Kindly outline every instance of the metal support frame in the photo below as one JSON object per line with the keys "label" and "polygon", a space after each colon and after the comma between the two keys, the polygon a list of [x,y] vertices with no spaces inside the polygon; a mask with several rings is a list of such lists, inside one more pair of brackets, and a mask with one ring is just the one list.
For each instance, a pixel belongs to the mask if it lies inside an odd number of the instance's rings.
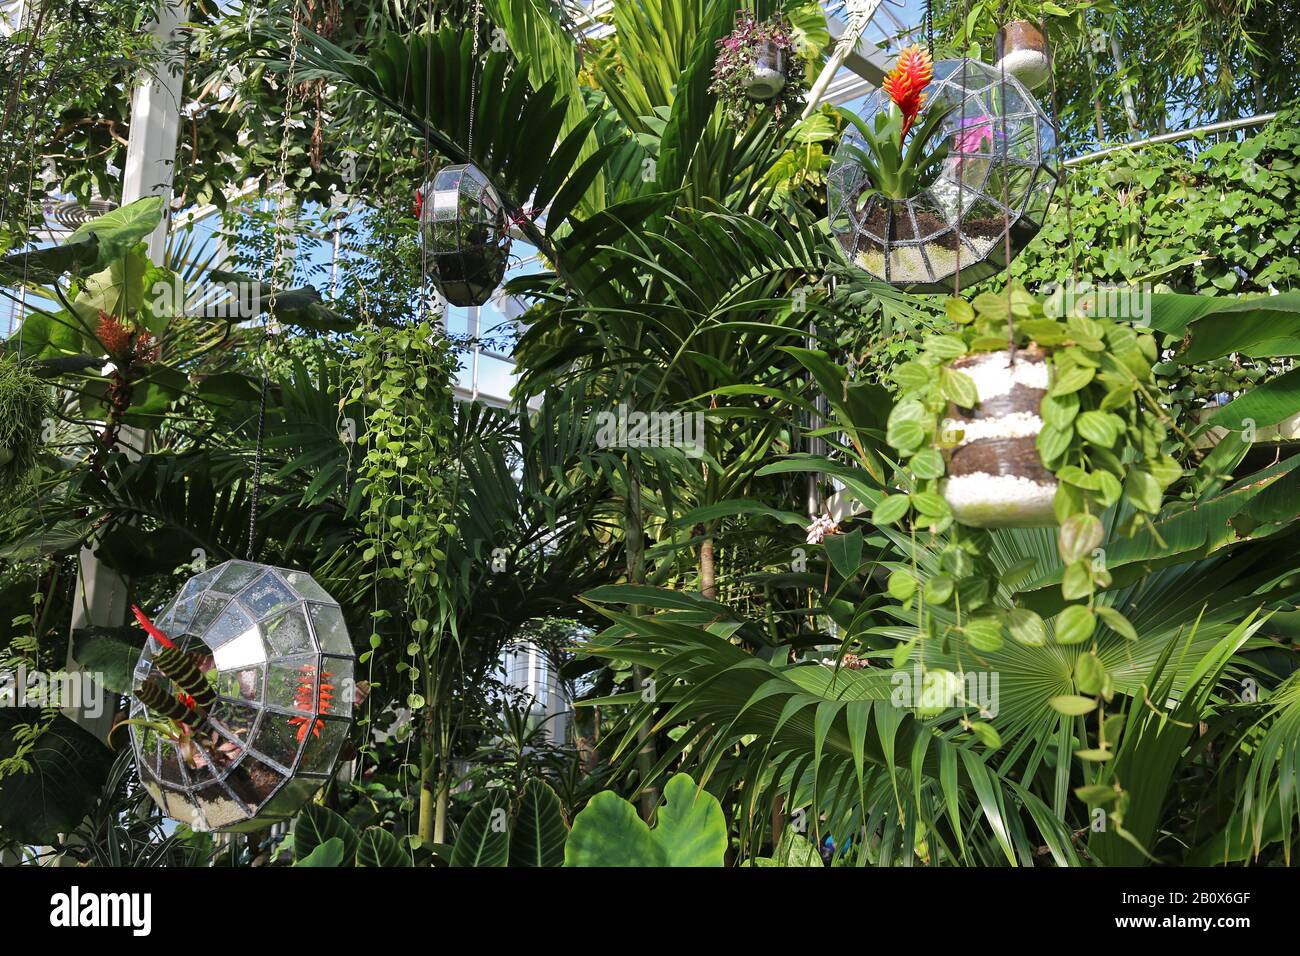
{"label": "metal support frame", "polygon": [[1131,142],[1115,145],[1065,160],[1064,166],[1074,166],[1095,161],[1104,157],[1118,152],[1143,148],[1149,145],[1174,142],[1198,136],[1211,134],[1267,124],[1278,116],[1277,111],[1237,119],[1218,122],[1174,132],[1149,137]]}
{"label": "metal support frame", "polygon": [[[142,78],[132,95],[129,138],[123,180],[122,205],[153,194],[164,197],[164,208],[171,195],[178,134],[184,62],[182,54],[168,53],[157,74]],[[126,618],[130,582],[95,557],[98,542],[94,542],[80,551],[71,625],[72,631],[89,626],[120,626]],[[188,17],[188,2],[160,0],[153,32],[165,50],[174,51],[181,37],[180,26]],[[96,735],[105,738],[116,716],[106,707],[103,713],[93,718],[83,709],[68,709],[66,714]],[[154,263],[163,262],[168,223],[165,211],[163,220],[149,239],[149,256]],[[123,428],[121,438],[129,453],[147,448],[148,433],[138,429]],[[68,670],[80,670],[74,657],[70,633],[67,658]]]}

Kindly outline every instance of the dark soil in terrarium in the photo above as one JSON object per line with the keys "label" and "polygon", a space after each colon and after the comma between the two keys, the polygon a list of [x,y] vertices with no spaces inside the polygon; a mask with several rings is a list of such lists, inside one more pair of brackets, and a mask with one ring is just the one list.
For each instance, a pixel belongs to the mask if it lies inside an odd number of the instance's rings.
{"label": "dark soil in terrarium", "polygon": [[[877,203],[863,222],[864,229],[883,238],[887,235],[890,243],[914,241],[917,237],[912,228],[911,218],[899,209],[893,216],[893,232],[886,233],[886,222],[894,207],[883,203]],[[962,235],[983,239],[994,239],[1002,233],[1006,225],[1004,217],[964,219],[959,227]],[[917,225],[922,236],[929,236],[949,228],[949,223],[940,215],[930,210],[914,209]],[[949,230],[930,242],[949,251],[954,251],[958,248],[957,230]],[[860,200],[869,187],[864,183],[855,200]]]}

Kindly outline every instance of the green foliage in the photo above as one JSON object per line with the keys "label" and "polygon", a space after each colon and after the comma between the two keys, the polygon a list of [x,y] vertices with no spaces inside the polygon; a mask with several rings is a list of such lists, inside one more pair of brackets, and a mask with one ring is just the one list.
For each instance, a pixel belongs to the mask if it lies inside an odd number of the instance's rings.
{"label": "green foliage", "polygon": [[655,828],[650,828],[639,818],[634,806],[608,790],[597,794],[576,817],[565,850],[565,866],[721,866],[727,846],[727,830],[721,807],[715,797],[699,788],[688,774],[680,773],[669,779],[664,791],[665,803],[659,808]]}
{"label": "green foliage", "polygon": [[40,845],[54,843],[59,835],[73,831],[96,803],[113,763],[113,756],[104,743],[57,710],[30,707],[0,706],[0,835],[20,843]]}
{"label": "green foliage", "polygon": [[[972,379],[949,364],[960,355],[1006,349],[1012,327],[1017,348],[1041,348],[1049,364],[1049,386],[1040,411],[1044,424],[1036,442],[1042,465],[1059,479],[1053,510],[1061,526],[1056,545],[1063,563],[1062,592],[1066,600],[1088,599],[1090,605],[1066,609],[1056,627],[1056,641],[1067,644],[1086,642],[1096,625],[1091,596],[1111,583],[1109,572],[1092,557],[1105,535],[1099,515],[1123,502],[1132,510],[1122,530],[1132,535],[1161,509],[1164,490],[1182,476],[1182,468],[1165,450],[1166,432],[1153,391],[1154,340],[1123,323],[1091,318],[1079,309],[1063,313],[1060,296],[1043,304],[1016,287],[1008,294],[984,292],[971,304],[951,298],[946,305],[957,331],[925,338],[919,357],[893,370],[899,397],[889,416],[886,440],[903,462],[909,490],[880,499],[871,514],[876,525],[891,525],[912,516],[911,526],[940,534],[954,525],[954,514],[942,494],[946,465],[943,452],[961,440],[946,423],[952,407],[974,409],[978,395]],[[1027,611],[993,618],[979,612],[988,605],[999,578],[989,559],[987,537],[964,532],[951,536],[942,557],[943,576],[928,583],[923,604],[945,606],[972,616],[959,624],[973,648],[996,651],[1003,628],[1027,644],[1041,643],[1041,623]],[[918,585],[908,569],[897,569],[888,585],[893,597],[909,607]],[[1126,628],[1121,614],[1108,608],[1116,626]]]}
{"label": "green foliage", "polygon": [[895,103],[877,113],[871,124],[845,109],[837,109],[839,115],[853,124],[867,144],[866,150],[848,145],[847,150],[866,171],[868,188],[889,199],[903,199],[915,196],[934,182],[942,171],[950,144],[942,136],[937,144],[933,142],[943,122],[957,108],[956,104],[937,102],[926,105],[920,120],[911,131],[910,141],[904,148],[903,131],[904,115]]}
{"label": "green foliage", "polygon": [[0,490],[0,497],[12,496],[27,487],[29,472],[35,463],[47,419],[53,410],[49,387],[22,365],[17,357],[0,351]]}
{"label": "green foliage", "polygon": [[1048,218],[1039,234],[1012,264],[1012,277],[1030,286],[1061,281],[1064,275],[1086,276],[1094,284],[1160,283],[1156,290],[1215,295],[1286,290],[1300,286],[1300,225],[1293,214],[1300,199],[1300,130],[1295,109],[1290,107],[1256,134],[1215,144],[1192,155],[1177,145],[1156,145],[1133,151],[1122,150],[1101,160],[1069,168],[1066,178],[1067,191],[1056,198],[1070,201],[1069,215],[1062,209]]}

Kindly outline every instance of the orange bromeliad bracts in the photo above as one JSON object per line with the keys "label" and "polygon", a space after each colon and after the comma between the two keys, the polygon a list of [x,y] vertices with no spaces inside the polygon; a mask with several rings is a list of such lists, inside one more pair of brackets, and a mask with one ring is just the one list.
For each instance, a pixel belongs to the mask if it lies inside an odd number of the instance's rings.
{"label": "orange bromeliad bracts", "polygon": [[917,119],[926,98],[923,91],[933,78],[934,72],[933,62],[928,52],[918,45],[914,45],[902,51],[894,67],[884,79],[882,87],[902,113],[903,121],[900,138],[900,145]]}
{"label": "orange bromeliad bracts", "polygon": [[[333,674],[327,671],[321,671],[318,683],[316,679],[317,668],[311,664],[303,664],[299,670],[299,682],[295,698],[295,708],[308,713],[328,713],[332,705],[334,687],[329,681]],[[290,717],[289,724],[297,728],[296,737],[300,743],[305,741],[309,728],[314,737],[319,737],[323,722],[318,718],[314,719],[308,716]]]}

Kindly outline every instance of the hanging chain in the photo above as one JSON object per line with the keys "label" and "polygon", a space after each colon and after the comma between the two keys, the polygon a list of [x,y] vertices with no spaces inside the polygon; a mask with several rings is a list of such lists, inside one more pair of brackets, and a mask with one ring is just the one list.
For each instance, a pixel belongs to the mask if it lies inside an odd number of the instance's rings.
{"label": "hanging chain", "polygon": [[[1002,201],[1004,216],[1003,246],[1007,311],[1009,364],[1014,366],[1017,354],[1014,318],[1012,304],[1012,289],[1011,270],[1012,256],[1010,230],[1011,222],[1008,175],[1011,168],[1009,160],[1009,143],[1007,121],[1007,76],[1004,55],[998,61],[1000,75],[999,92],[1001,110],[1000,121],[1002,137]],[[1000,31],[1005,29],[1006,0],[1002,0],[999,6],[997,24]]]}
{"label": "hanging chain", "polygon": [[927,49],[932,61],[934,56],[934,33],[933,10],[933,0],[925,0],[923,19],[923,25]]}
{"label": "hanging chain", "polygon": [[1062,127],[1057,100],[1057,87],[1055,76],[1054,50],[1048,31],[1048,22],[1045,18],[1040,25],[1048,58],[1049,75],[1051,82],[1050,94],[1051,120],[1056,143],[1057,160],[1060,174],[1059,185],[1064,195],[1064,201],[1070,261],[1071,280],[1076,287],[1078,283],[1078,259],[1073,227],[1072,204],[1072,194],[1069,181],[1069,168],[1065,161],[1062,139]]}
{"label": "hanging chain", "polygon": [[[268,355],[270,350],[265,347],[272,336],[271,328],[278,293],[277,280],[283,257],[284,236],[281,228],[280,201],[275,203],[275,217],[272,224],[272,265],[269,277],[270,295],[262,326],[262,348],[259,356],[262,366],[255,448],[250,497],[248,545],[246,555],[250,561],[253,557],[261,485],[267,399],[269,387]],[[280,154],[278,160],[277,179],[282,197],[285,191],[292,116],[294,81],[300,35],[300,24],[296,6],[293,11],[289,54],[285,80],[285,103]]]}
{"label": "hanging chain", "polygon": [[[964,204],[965,156],[962,147],[966,142],[966,98],[967,100],[969,59],[966,51],[958,51],[961,58],[961,94],[957,124],[957,133],[959,146],[957,160],[958,199],[956,221],[956,267],[954,281],[954,297],[960,296],[963,242],[962,227],[965,213]],[[961,24],[965,24],[969,18],[969,8],[970,0],[966,0],[963,8]]]}
{"label": "hanging chain", "polygon": [[474,162],[474,137],[478,84],[480,38],[481,0],[475,0],[472,16],[473,50],[470,72],[471,93],[468,138],[467,146],[468,152],[467,158],[470,163]]}

